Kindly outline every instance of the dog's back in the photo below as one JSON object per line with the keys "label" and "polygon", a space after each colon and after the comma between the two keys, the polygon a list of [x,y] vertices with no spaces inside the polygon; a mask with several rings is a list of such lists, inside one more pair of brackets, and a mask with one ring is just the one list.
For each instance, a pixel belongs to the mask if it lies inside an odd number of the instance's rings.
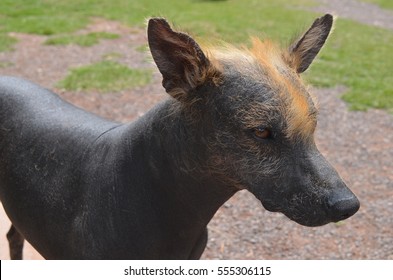
{"label": "dog's back", "polygon": [[[73,217],[78,204],[83,197],[80,181],[80,175],[84,154],[92,143],[104,132],[118,125],[84,111],[60,99],[57,95],[34,84],[17,78],[5,77],[0,77],[0,199],[13,224],[29,240],[47,239],[48,243],[32,244],[39,247],[42,252],[46,251],[45,246],[50,247],[58,235],[57,245],[60,251],[68,249],[59,247],[67,234],[63,228],[72,228]],[[41,236],[28,236],[32,233],[36,233]],[[38,207],[50,203],[49,207]],[[51,229],[46,231],[38,230],[41,228]],[[45,237],[46,232],[52,236]]]}

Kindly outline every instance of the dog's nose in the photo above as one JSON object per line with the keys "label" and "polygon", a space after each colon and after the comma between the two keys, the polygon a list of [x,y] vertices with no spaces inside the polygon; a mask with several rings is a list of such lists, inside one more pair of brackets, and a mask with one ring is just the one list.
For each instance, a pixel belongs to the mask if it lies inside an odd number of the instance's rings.
{"label": "dog's nose", "polygon": [[330,214],[334,222],[340,221],[350,217],[358,211],[360,206],[360,203],[356,196],[348,190],[349,191],[344,191],[338,192],[331,196],[328,201],[328,205]]}

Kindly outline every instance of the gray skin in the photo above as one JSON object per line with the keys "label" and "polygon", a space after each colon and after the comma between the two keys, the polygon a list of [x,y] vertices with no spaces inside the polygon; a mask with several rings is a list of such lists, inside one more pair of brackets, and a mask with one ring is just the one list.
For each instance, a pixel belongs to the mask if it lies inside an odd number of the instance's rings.
{"label": "gray skin", "polygon": [[175,259],[198,258],[204,249],[194,248],[200,239],[205,243],[205,230],[207,223],[221,204],[225,202],[235,191],[216,184],[214,189],[208,189],[213,183],[194,180],[180,171],[174,155],[179,152],[173,135],[177,135],[181,124],[166,125],[172,121],[182,122],[179,118],[167,119],[168,109],[174,101],[170,100],[158,106],[134,123],[123,125],[105,120],[75,107],[67,103],[54,94],[29,82],[17,78],[1,77],[0,82],[1,101],[0,168],[0,197],[6,212],[15,228],[47,259]]}
{"label": "gray skin", "polygon": [[[7,77],[0,77],[0,199],[12,224],[8,236],[12,258],[22,258],[23,239],[28,240],[46,259],[198,259],[202,254],[207,242],[207,225],[219,207],[240,189],[247,189],[255,195],[269,211],[281,211],[291,219],[306,226],[317,226],[344,219],[354,214],[359,209],[359,201],[346,186],[334,169],[317,150],[312,137],[306,140],[285,138],[285,110],[278,109],[282,104],[264,83],[252,80],[224,64],[219,85],[208,79],[195,86],[189,77],[181,76],[196,65],[198,69],[204,69],[211,64],[193,39],[186,34],[173,32],[164,19],[152,19],[149,23],[148,32],[150,49],[163,78],[163,85],[169,94],[175,97],[161,103],[131,124],[121,124],[103,119],[73,106],[49,91],[22,79]],[[253,130],[246,127],[240,113],[256,102],[268,105],[264,125],[272,130],[271,138],[263,139],[256,137]],[[238,104],[232,100],[244,100]],[[190,76],[195,78],[199,72]]]}

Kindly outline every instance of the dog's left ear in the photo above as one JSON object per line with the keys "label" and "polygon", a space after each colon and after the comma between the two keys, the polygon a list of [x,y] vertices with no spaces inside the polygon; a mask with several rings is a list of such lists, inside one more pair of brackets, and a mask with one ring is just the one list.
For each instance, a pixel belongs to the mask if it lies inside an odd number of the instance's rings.
{"label": "dog's left ear", "polygon": [[291,66],[294,67],[297,73],[303,73],[310,65],[323,46],[327,38],[330,33],[333,23],[333,15],[327,14],[315,20],[311,27],[304,33],[304,35],[289,47],[290,63]]}
{"label": "dog's left ear", "polygon": [[173,31],[165,19],[159,18],[151,18],[148,23],[148,40],[150,51],[157,66],[163,77],[162,83],[167,92],[174,97],[181,100],[193,89],[202,83],[207,69],[209,65],[209,61],[197,43],[188,35],[184,33]]}

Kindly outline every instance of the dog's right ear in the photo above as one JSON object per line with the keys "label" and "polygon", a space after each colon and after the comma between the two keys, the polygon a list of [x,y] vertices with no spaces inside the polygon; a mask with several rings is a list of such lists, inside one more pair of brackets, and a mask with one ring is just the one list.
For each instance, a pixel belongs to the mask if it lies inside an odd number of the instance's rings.
{"label": "dog's right ear", "polygon": [[187,34],[173,31],[167,21],[161,18],[151,18],[148,23],[148,40],[150,51],[157,66],[163,77],[162,83],[167,92],[177,99],[181,99],[183,94],[187,94],[190,90],[194,89],[199,85],[203,83],[206,76],[206,72],[210,64],[207,58],[197,43]]}

